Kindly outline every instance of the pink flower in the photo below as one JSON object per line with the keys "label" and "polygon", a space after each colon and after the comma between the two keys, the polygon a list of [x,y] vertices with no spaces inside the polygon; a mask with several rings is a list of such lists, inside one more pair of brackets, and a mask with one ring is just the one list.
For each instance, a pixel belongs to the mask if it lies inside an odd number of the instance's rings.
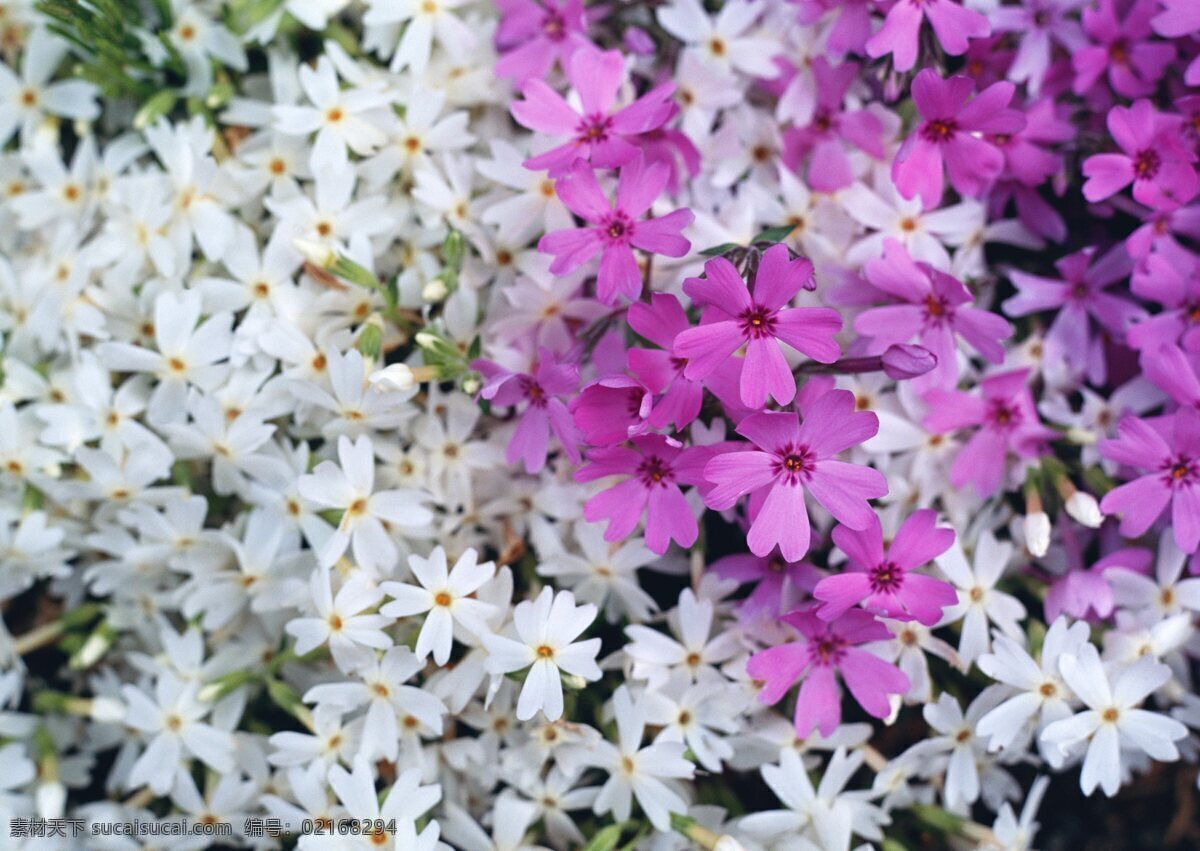
{"label": "pink flower", "polygon": [[991,33],[991,27],[986,17],[978,12],[964,8],[954,0],[897,0],[886,16],[883,27],[866,42],[866,54],[875,59],[892,53],[893,68],[898,71],[909,71],[916,63],[920,28],[924,18],[928,18],[940,44],[947,54],[958,56],[967,50],[969,39],[985,37]]}
{"label": "pink flower", "polygon": [[833,22],[828,31],[827,48],[832,55],[843,56],[848,53],[861,53],[872,32],[871,9],[876,0],[795,0],[799,8],[798,20],[805,24],[815,23],[828,13],[832,13]]}
{"label": "pink flower", "polygon": [[1200,262],[1187,251],[1178,250],[1152,253],[1134,273],[1131,288],[1134,294],[1159,304],[1165,309],[1130,328],[1126,336],[1127,345],[1140,350],[1151,350],[1161,345],[1178,343],[1188,352],[1200,351],[1200,327],[1196,307],[1200,302]]}
{"label": "pink flower", "polygon": [[835,678],[838,672],[854,698],[869,715],[883,719],[891,713],[889,695],[902,695],[908,691],[911,682],[901,670],[856,645],[893,638],[892,631],[865,612],[851,609],[834,622],[823,621],[810,609],[793,611],[781,619],[801,633],[797,641],[772,647],[752,655],[747,663],[747,673],[754,679],[766,683],[758,698],[762,704],[776,704],[798,680],[803,680],[796,702],[794,720],[797,736],[806,737],[816,727],[823,736],[830,736],[841,722],[840,692]]}
{"label": "pink flower", "polygon": [[512,407],[525,403],[526,405],[507,447],[506,460],[510,465],[522,460],[528,473],[537,473],[544,467],[548,453],[549,435],[553,431],[564,451],[573,463],[579,463],[581,459],[578,446],[579,438],[566,405],[558,396],[574,393],[579,383],[578,365],[558,362],[551,351],[541,347],[535,367],[527,374],[513,373],[489,361],[476,361],[472,366],[481,372],[487,380],[480,392],[481,397],[500,407]]}
{"label": "pink flower", "polygon": [[972,306],[972,294],[961,282],[927,264],[914,262],[901,243],[890,238],[884,243],[884,257],[867,262],[865,268],[867,279],[874,287],[905,302],[866,310],[855,320],[855,330],[871,338],[868,353],[876,353],[916,337],[937,359],[934,369],[915,380],[917,387],[954,386],[959,374],[956,335],[960,335],[989,361],[998,364],[1004,360],[1004,349],[1001,341],[1012,335],[1012,328],[1001,316]]}
{"label": "pink flower", "polygon": [[721,558],[709,565],[709,569],[722,579],[733,580],[739,583],[754,583],[753,590],[738,605],[739,619],[746,623],[777,620],[782,613],[793,608],[802,592],[811,592],[818,578],[817,569],[807,561],[789,562],[774,554],[763,557],[742,553]]}
{"label": "pink flower", "polygon": [[803,422],[792,412],[760,412],[744,419],[736,430],[759,448],[754,450],[725,452],[711,459],[704,468],[704,477],[715,485],[705,498],[710,507],[721,510],[731,507],[742,495],[751,494],[750,508],[754,518],[746,538],[750,552],[765,557],[776,545],[787,561],[799,561],[809,549],[810,530],[804,496],[806,490],[840,522],[854,529],[864,529],[876,518],[867,500],[887,495],[886,479],[877,470],[836,460],[836,455],[871,438],[878,432],[878,418],[872,412],[856,412],[853,393],[836,389],[817,398],[805,412]]}
{"label": "pink flower", "polygon": [[648,419],[652,413],[653,394],[642,382],[626,375],[616,374],[602,377],[586,385],[580,394],[570,401],[569,408],[576,426],[586,442],[593,446],[606,446],[621,443],[632,437],[650,431]]}
{"label": "pink flower", "polygon": [[574,51],[568,63],[568,78],[580,98],[582,112],[578,111],[541,79],[530,79],[522,90],[525,100],[512,103],[511,111],[515,119],[525,127],[549,135],[570,137],[567,142],[526,161],[524,166],[533,170],[549,169],[551,177],[562,175],[578,158],[588,160],[597,168],[616,168],[630,162],[638,154],[637,137],[662,126],[678,109],[671,98],[675,88],[674,83],[664,83],[615,113],[611,111],[625,76],[624,61],[619,51],[601,51],[589,46]]}
{"label": "pink flower", "polygon": [[531,78],[543,78],[556,61],[566,67],[570,58],[579,48],[592,45],[587,38],[587,16],[580,0],[496,0],[502,14],[495,38],[497,47],[503,54],[494,66],[495,73],[502,77],[511,77],[519,84]]}
{"label": "pink flower", "polygon": [[661,394],[648,417],[651,428],[661,429],[672,423],[677,430],[686,427],[700,412],[704,388],[700,383],[684,376],[687,360],[674,355],[671,350],[676,336],[691,327],[680,301],[672,294],[654,293],[651,297],[651,303],[637,302],[630,306],[627,316],[629,327],[661,349],[631,348],[628,353],[629,370],[653,393]]}
{"label": "pink flower", "polygon": [[[1192,0],[1160,0],[1163,10],[1151,20],[1151,24],[1156,33],[1169,38],[1186,37],[1200,32],[1200,6]],[[1200,85],[1200,55],[1197,55],[1190,63],[1184,74],[1184,82],[1190,86]]]}
{"label": "pink flower", "polygon": [[1145,420],[1132,416],[1123,417],[1118,426],[1118,438],[1100,442],[1101,456],[1145,473],[1107,493],[1100,502],[1104,514],[1121,514],[1120,533],[1129,538],[1144,535],[1169,505],[1175,542],[1185,553],[1195,553],[1200,545],[1200,412],[1190,406],[1179,409],[1156,428]]}
{"label": "pink flower", "polygon": [[968,77],[954,76],[943,81],[933,69],[923,69],[912,83],[913,98],[923,120],[915,132],[900,147],[892,167],[892,178],[904,198],[919,196],[927,209],[940,204],[944,186],[943,167],[948,172],[950,183],[961,194],[974,197],[981,195],[1000,174],[1004,165],[1004,156],[996,146],[971,134],[1015,134],[1025,127],[1025,119],[1021,112],[1007,107],[1015,91],[1012,82],[998,82],[988,87],[968,102],[975,83]]}
{"label": "pink flower", "polygon": [[538,251],[555,255],[549,271],[557,275],[568,274],[600,252],[601,256],[597,278],[598,298],[606,304],[614,304],[620,294],[635,300],[642,289],[642,277],[632,248],[679,258],[690,250],[691,244],[681,233],[695,218],[689,209],[679,209],[658,218],[639,220],[663,191],[669,175],[667,168],[660,164],[646,165],[640,154],[620,170],[615,205],[610,205],[590,167],[582,161],[576,161],[568,175],[557,182],[555,188],[565,205],[590,226],[546,233],[538,242]]}
{"label": "pink flower", "polygon": [[916,620],[926,626],[933,626],[943,615],[942,609],[958,602],[957,590],[948,583],[913,571],[947,550],[953,543],[955,535],[953,529],[936,527],[936,511],[921,508],[907,518],[889,545],[884,546],[882,528],[877,518],[865,530],[857,531],[839,525],[832,533],[833,540],[848,557],[851,570],[821,579],[812,595],[825,603],[817,612],[823,620],[835,620],[856,604],[871,613],[900,620]]}
{"label": "pink flower", "polygon": [[[1117,340],[1123,340],[1128,329],[1133,323],[1146,317],[1146,312],[1132,301],[1107,291],[1119,282],[1126,281],[1132,269],[1132,263],[1123,245],[1119,244],[1098,258],[1094,246],[1060,259],[1055,265],[1063,279],[1057,280],[1011,270],[1008,275],[1019,292],[1005,301],[1002,307],[1009,316],[1022,316],[1054,309],[1055,314],[1045,338],[1047,359],[1051,362],[1063,359],[1077,375],[1085,373],[1093,385],[1103,385],[1106,377],[1105,332]],[[1091,328],[1097,325],[1099,333]]]}
{"label": "pink flower", "polygon": [[1087,94],[1104,74],[1115,92],[1127,98],[1135,98],[1149,95],[1175,57],[1175,49],[1172,44],[1152,40],[1151,20],[1159,10],[1159,0],[1098,0],[1084,9],[1082,15],[1083,30],[1093,44],[1073,52],[1071,57],[1075,76],[1073,89],[1076,95]]}
{"label": "pink flower", "polygon": [[1084,0],[1024,0],[1023,4],[996,8],[989,15],[995,31],[1015,33],[1020,42],[1007,77],[1015,83],[1027,82],[1030,91],[1036,94],[1050,67],[1053,47],[1056,42],[1070,52],[1084,48],[1088,43],[1074,14]]}
{"label": "pink flower", "polygon": [[1180,206],[1195,196],[1200,182],[1192,165],[1196,160],[1195,152],[1185,146],[1178,116],[1158,113],[1148,100],[1142,99],[1128,107],[1115,106],[1108,112],[1107,125],[1110,133],[1123,153],[1094,154],[1083,163],[1082,171],[1087,180],[1083,188],[1084,197],[1091,202],[1100,201],[1133,184],[1133,197],[1139,202],[1155,209],[1170,209]]}
{"label": "pink flower", "polygon": [[713,258],[704,265],[706,278],[688,278],[684,283],[685,292],[704,307],[703,323],[676,336],[673,354],[687,360],[686,377],[701,380],[715,371],[739,348],[746,345],[745,364],[741,374],[740,393],[743,404],[761,409],[769,395],[781,404],[789,404],[795,397],[796,381],[779,345],[781,341],[822,364],[836,361],[841,351],[834,337],[841,327],[841,316],[830,308],[784,308],[812,280],[812,264],[806,259],[789,260],[789,249],[780,243],[764,251],[751,293],[731,262],[723,258]]}
{"label": "pink flower", "polygon": [[644,435],[631,439],[633,447],[607,447],[588,452],[588,463],[575,474],[576,481],[587,482],[611,476],[627,476],[623,481],[591,497],[584,505],[584,517],[589,522],[609,521],[604,534],[606,541],[623,541],[632,533],[645,512],[645,537],[647,548],[659,554],[665,553],[671,540],[686,548],[691,546],[698,537],[697,520],[679,485],[700,485],[703,480],[700,470],[712,451],[707,447],[679,448],[660,435]]}
{"label": "pink flower", "polygon": [[933,389],[924,396],[930,410],[924,421],[926,428],[937,434],[965,428],[977,428],[975,433],[955,458],[950,471],[950,481],[956,488],[972,483],[981,497],[989,497],[999,490],[1005,473],[1007,457],[1010,452],[1022,458],[1033,458],[1041,454],[1047,442],[1056,437],[1057,433],[1041,425],[1027,381],[1029,372],[1027,368],[992,375],[980,382],[980,397],[956,390]]}
{"label": "pink flower", "polygon": [[785,134],[784,162],[794,171],[799,172],[801,161],[808,157],[807,180],[812,189],[824,192],[833,192],[851,185],[855,176],[845,147],[858,148],[878,160],[884,159],[883,122],[877,115],[867,110],[844,110],[846,93],[860,71],[857,63],[848,62],[832,67],[824,57],[818,57],[811,63],[817,89],[817,102],[812,120],[805,127],[789,129]]}

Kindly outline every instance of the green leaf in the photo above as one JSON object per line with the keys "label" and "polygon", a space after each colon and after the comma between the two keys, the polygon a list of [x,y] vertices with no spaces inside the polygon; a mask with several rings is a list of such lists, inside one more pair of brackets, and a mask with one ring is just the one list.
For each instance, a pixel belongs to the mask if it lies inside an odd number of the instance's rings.
{"label": "green leaf", "polygon": [[755,243],[777,243],[781,242],[789,236],[794,229],[794,225],[784,225],[766,228],[756,236],[753,241]]}
{"label": "green leaf", "polygon": [[608,826],[596,833],[582,851],[612,851],[617,847],[625,826],[625,822]]}
{"label": "green leaf", "polygon": [[740,247],[737,243],[728,242],[702,250],[700,254],[707,257],[713,257],[720,256]]}

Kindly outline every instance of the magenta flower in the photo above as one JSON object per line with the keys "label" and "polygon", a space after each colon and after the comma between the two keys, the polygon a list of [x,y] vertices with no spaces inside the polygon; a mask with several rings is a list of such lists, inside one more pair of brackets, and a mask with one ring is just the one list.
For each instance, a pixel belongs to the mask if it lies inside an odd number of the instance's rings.
{"label": "magenta flower", "polygon": [[893,67],[898,71],[909,71],[916,63],[921,24],[927,17],[939,42],[946,53],[955,56],[961,55],[967,50],[969,39],[987,37],[992,30],[987,18],[979,12],[963,8],[956,0],[897,0],[886,15],[883,27],[866,42],[865,48],[868,56],[878,58],[891,54]]}
{"label": "magenta flower", "polygon": [[601,168],[616,168],[632,161],[638,153],[637,137],[662,126],[675,112],[676,106],[671,98],[675,88],[674,83],[663,83],[615,113],[611,111],[625,76],[624,61],[619,51],[601,51],[589,46],[574,51],[568,63],[568,78],[580,99],[582,112],[576,110],[541,79],[530,79],[522,90],[525,100],[512,103],[511,114],[523,126],[543,134],[571,137],[567,142],[526,161],[524,166],[533,170],[548,169],[552,178],[561,175],[578,159],[582,158]]}
{"label": "magenta flower", "polygon": [[931,509],[920,509],[907,518],[892,541],[885,546],[879,518],[859,532],[840,525],[832,533],[833,540],[848,557],[851,569],[822,579],[814,589],[813,596],[824,603],[817,613],[825,621],[835,620],[857,604],[870,613],[900,620],[916,620],[926,626],[933,626],[943,615],[942,609],[958,602],[958,593],[952,584],[913,571],[947,550],[953,543],[955,537],[953,529],[936,527],[936,513]]}
{"label": "magenta flower", "polygon": [[1115,605],[1112,587],[1105,576],[1105,572],[1118,567],[1144,574],[1148,573],[1154,558],[1149,550],[1138,548],[1122,548],[1104,556],[1089,568],[1085,567],[1083,548],[1088,541],[1081,541],[1066,527],[1062,535],[1062,550],[1067,562],[1067,571],[1052,581],[1047,591],[1043,606],[1047,622],[1053,622],[1062,612],[1075,619],[1104,620],[1111,616]]}
{"label": "magenta flower", "polygon": [[1027,381],[1029,370],[1025,368],[989,376],[980,382],[980,397],[956,390],[932,389],[924,397],[930,409],[924,420],[925,427],[935,433],[945,433],[959,429],[976,428],[975,433],[955,458],[950,471],[950,481],[957,488],[972,483],[981,497],[989,497],[1000,489],[1009,452],[1021,458],[1033,458],[1041,455],[1047,442],[1056,437],[1058,433],[1041,425]]}
{"label": "magenta flower", "polygon": [[1144,534],[1167,508],[1171,506],[1171,522],[1176,543],[1185,553],[1195,553],[1200,545],[1200,414],[1194,407],[1183,407],[1162,421],[1157,429],[1145,420],[1132,416],[1123,417],[1118,426],[1118,438],[1101,441],[1099,448],[1102,456],[1145,473],[1107,493],[1101,501],[1101,510],[1106,514],[1121,516],[1120,533],[1130,539]]}
{"label": "magenta flower", "polygon": [[991,134],[986,138],[1002,152],[1005,162],[1003,178],[1015,180],[1026,186],[1033,187],[1040,186],[1063,169],[1063,157],[1045,147],[1063,143],[1074,139],[1076,129],[1071,122],[1058,115],[1055,99],[1047,97],[1025,107],[1024,112],[1026,119],[1025,127],[1016,133],[1006,134]]}
{"label": "magenta flower", "polygon": [[493,67],[498,76],[512,78],[519,84],[533,78],[543,78],[556,61],[566,68],[570,58],[579,48],[592,45],[587,36],[587,17],[581,0],[496,0],[502,15],[495,37],[498,50],[502,54]]}
{"label": "magenta flower", "polygon": [[1030,92],[1036,95],[1050,67],[1052,52],[1055,42],[1071,53],[1086,47],[1088,43],[1074,14],[1085,0],[1025,0],[1020,5],[999,7],[990,12],[990,20],[996,32],[1013,32],[1019,40],[1019,46],[1008,73],[1008,78],[1015,83],[1027,82]]}
{"label": "magenta flower", "polygon": [[635,300],[642,289],[642,277],[632,248],[679,258],[690,250],[691,244],[681,233],[695,218],[690,209],[678,209],[664,216],[639,220],[663,191],[669,176],[668,169],[660,164],[646,165],[640,154],[620,170],[615,205],[610,205],[590,167],[582,161],[576,161],[567,176],[557,181],[555,188],[563,203],[590,226],[546,233],[538,242],[538,251],[555,255],[549,271],[557,275],[567,274],[582,265],[597,253],[601,253],[597,282],[598,298],[606,304],[614,304],[620,294]]}
{"label": "magenta flower", "polygon": [[798,20],[804,24],[813,24],[820,20],[829,12],[834,21],[828,30],[827,49],[833,56],[843,56],[848,53],[861,53],[872,32],[871,10],[876,0],[794,0],[799,7]]}
{"label": "magenta flower", "polygon": [[781,619],[801,633],[797,641],[772,647],[751,655],[746,669],[749,676],[766,684],[758,697],[762,704],[776,704],[798,680],[803,680],[796,702],[794,720],[797,736],[807,737],[815,726],[823,736],[830,736],[841,722],[840,692],[835,678],[838,672],[854,698],[869,715],[883,719],[891,713],[890,695],[903,695],[910,689],[910,680],[900,669],[856,645],[893,638],[890,629],[865,612],[851,609],[834,622],[823,621],[810,609],[793,611]]}
{"label": "magenta flower", "polygon": [[1200,351],[1200,311],[1196,310],[1200,302],[1200,262],[1188,251],[1172,251],[1151,254],[1133,276],[1131,288],[1134,294],[1160,305],[1165,309],[1131,327],[1125,338],[1129,346],[1142,351],[1152,350],[1162,345],[1179,343],[1187,352]]}
{"label": "magenta flower", "polygon": [[665,553],[671,540],[686,548],[691,546],[698,537],[697,520],[679,485],[701,485],[703,463],[712,453],[708,447],[681,448],[660,435],[643,435],[632,439],[633,447],[607,447],[589,451],[586,463],[575,475],[576,482],[588,482],[611,476],[627,476],[623,481],[591,497],[584,505],[584,517],[589,522],[609,521],[603,537],[608,541],[620,541],[632,534],[645,512],[645,539],[647,547],[658,554]]}
{"label": "magenta flower", "polygon": [[892,167],[892,178],[902,195],[910,199],[919,195],[927,210],[940,204],[944,185],[943,170],[947,171],[951,185],[961,194],[974,197],[981,195],[1002,171],[1005,159],[996,146],[971,134],[1015,134],[1025,127],[1025,119],[1020,111],[1007,107],[1015,90],[1010,82],[998,82],[983,90],[967,103],[975,84],[969,77],[954,76],[944,80],[932,69],[923,69],[912,82],[913,98],[923,121],[901,146]]}
{"label": "magenta flower", "polygon": [[1057,280],[1011,270],[1008,275],[1019,292],[1004,302],[1003,308],[1009,316],[1022,316],[1049,310],[1057,311],[1045,336],[1046,356],[1051,363],[1063,359],[1076,374],[1085,374],[1095,386],[1103,385],[1107,374],[1104,332],[1123,342],[1127,330],[1135,322],[1145,318],[1147,313],[1134,302],[1108,290],[1119,282],[1127,280],[1133,265],[1123,245],[1119,244],[1098,258],[1094,246],[1060,259],[1055,265],[1063,279]]}
{"label": "magenta flower", "polygon": [[525,404],[507,448],[506,459],[510,465],[522,460],[528,473],[537,473],[544,467],[548,453],[549,437],[552,430],[563,450],[573,463],[580,463],[579,438],[566,404],[558,397],[575,392],[579,382],[578,365],[558,362],[551,350],[541,348],[535,365],[530,373],[514,373],[492,362],[480,360],[472,364],[487,380],[480,392],[481,397],[500,407],[514,407]]}
{"label": "magenta flower", "polygon": [[643,383],[626,375],[615,374],[596,379],[585,386],[578,396],[570,400],[569,409],[576,427],[587,443],[593,446],[607,446],[621,443],[632,437],[649,431],[648,419],[652,412],[653,394]]}
{"label": "magenta flower", "polygon": [[824,57],[818,57],[812,61],[812,72],[815,81],[817,102],[812,120],[805,127],[788,129],[784,137],[784,162],[794,171],[799,172],[802,159],[808,158],[807,179],[813,189],[824,192],[833,192],[851,186],[855,175],[846,150],[847,146],[860,149],[879,161],[884,159],[883,122],[877,115],[867,110],[845,110],[845,97],[859,70],[858,63],[848,62],[832,67]]}
{"label": "magenta flower", "polygon": [[746,623],[775,622],[783,612],[793,609],[802,593],[811,592],[818,579],[818,573],[815,567],[807,561],[789,562],[774,553],[764,557],[743,553],[723,557],[709,565],[709,569],[722,579],[733,580],[740,584],[753,583],[752,592],[738,603],[739,618]]}
{"label": "magenta flower", "polygon": [[776,244],[763,253],[751,293],[731,262],[721,257],[710,259],[704,266],[706,278],[688,278],[683,289],[693,300],[705,306],[702,325],[680,333],[674,342],[674,355],[686,359],[685,376],[701,380],[715,371],[741,347],[746,346],[745,364],[741,374],[740,395],[745,406],[761,409],[769,396],[782,405],[795,399],[796,381],[779,345],[780,341],[821,363],[835,362],[841,351],[834,337],[841,327],[841,316],[830,308],[785,308],[792,298],[812,280],[812,264],[806,259],[789,260],[788,247]]}
{"label": "magenta flower", "polygon": [[703,476],[715,485],[705,498],[710,507],[721,510],[731,507],[742,495],[751,494],[750,507],[753,519],[746,539],[753,554],[766,557],[776,545],[787,561],[799,561],[809,549],[810,529],[804,495],[806,490],[842,524],[855,529],[865,529],[876,516],[867,501],[887,494],[886,480],[878,470],[834,459],[836,455],[873,437],[878,432],[878,418],[872,412],[856,412],[853,393],[838,389],[822,395],[805,411],[803,422],[792,412],[760,412],[741,421],[736,431],[751,441],[758,449],[721,453],[706,463]]}
{"label": "magenta flower", "polygon": [[[1191,0],[1160,0],[1163,10],[1152,19],[1151,23],[1155,32],[1168,38],[1185,37],[1200,32],[1200,5]],[[1192,60],[1184,74],[1184,82],[1190,86],[1200,86],[1200,55],[1196,55]]]}
{"label": "magenta flower", "polygon": [[1092,44],[1072,53],[1072,64],[1075,74],[1073,89],[1078,96],[1088,93],[1105,74],[1114,92],[1130,99],[1149,95],[1176,56],[1173,44],[1152,40],[1151,20],[1159,10],[1159,0],[1097,0],[1082,11],[1082,28]]}
{"label": "magenta flower", "polygon": [[1133,197],[1139,202],[1155,209],[1170,209],[1180,206],[1195,196],[1200,183],[1192,163],[1196,162],[1196,153],[1184,145],[1178,116],[1158,113],[1148,100],[1142,99],[1128,107],[1115,106],[1108,112],[1107,123],[1110,134],[1123,152],[1096,154],[1084,161],[1082,171],[1087,180],[1083,187],[1084,197],[1091,202],[1102,201],[1133,183]]}
{"label": "magenta flower", "polygon": [[880,353],[892,345],[906,343],[914,337],[937,358],[936,367],[916,380],[916,387],[953,386],[957,381],[959,373],[956,335],[960,336],[989,361],[998,364],[1004,360],[1004,349],[1001,341],[1012,335],[1012,327],[1003,318],[986,310],[969,306],[973,300],[971,293],[961,282],[925,263],[916,263],[901,243],[891,238],[885,241],[883,257],[868,262],[865,266],[866,277],[872,286],[905,302],[866,310],[856,318],[855,328],[859,333],[871,337],[868,354]]}
{"label": "magenta flower", "polygon": [[651,428],[661,429],[672,423],[678,429],[682,429],[695,419],[702,407],[703,385],[684,376],[687,360],[676,356],[670,351],[678,334],[691,327],[682,305],[673,294],[653,293],[651,303],[637,302],[630,306],[626,317],[631,328],[661,349],[631,348],[628,353],[629,370],[652,392],[661,395],[654,404],[648,418]]}

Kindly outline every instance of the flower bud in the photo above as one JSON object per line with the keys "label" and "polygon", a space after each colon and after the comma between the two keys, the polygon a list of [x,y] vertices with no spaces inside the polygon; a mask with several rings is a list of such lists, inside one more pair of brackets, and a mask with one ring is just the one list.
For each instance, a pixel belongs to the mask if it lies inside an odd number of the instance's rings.
{"label": "flower bud", "polygon": [[1032,555],[1039,558],[1045,555],[1049,548],[1051,533],[1051,526],[1049,517],[1043,510],[1035,513],[1027,514],[1024,519],[1023,530],[1027,548]]}
{"label": "flower bud", "polygon": [[1076,521],[1089,528],[1099,528],[1103,522],[1103,516],[1096,500],[1091,494],[1076,490],[1066,502],[1066,511]]}
{"label": "flower bud", "polygon": [[422,299],[428,302],[439,302],[446,298],[449,292],[448,288],[444,280],[440,277],[436,277],[425,285],[421,292]]}
{"label": "flower bud", "polygon": [[54,780],[38,784],[35,795],[35,805],[38,816],[44,819],[61,819],[65,813],[66,789],[62,781]]}
{"label": "flower bud", "polygon": [[90,717],[97,722],[106,723],[118,723],[124,719],[126,710],[124,704],[118,699],[105,696],[98,696],[91,699],[89,710]]}
{"label": "flower bud", "polygon": [[888,377],[897,380],[912,379],[932,371],[937,365],[937,356],[927,349],[918,345],[899,344],[890,346],[882,355],[883,370]]}
{"label": "flower bud", "polygon": [[656,46],[652,37],[644,30],[638,27],[628,27],[623,34],[623,44],[626,50],[634,55],[645,56],[653,56],[656,51]]}
{"label": "flower bud", "polygon": [[371,374],[368,379],[371,385],[382,391],[406,391],[412,389],[416,383],[413,371],[407,364],[397,363],[388,366]]}
{"label": "flower bud", "polygon": [[306,239],[298,238],[293,241],[293,247],[305,260],[323,269],[330,267],[336,259],[336,254],[323,244]]}
{"label": "flower bud", "polygon": [[745,851],[745,847],[737,840],[731,836],[727,835],[720,836],[713,848],[713,851]]}

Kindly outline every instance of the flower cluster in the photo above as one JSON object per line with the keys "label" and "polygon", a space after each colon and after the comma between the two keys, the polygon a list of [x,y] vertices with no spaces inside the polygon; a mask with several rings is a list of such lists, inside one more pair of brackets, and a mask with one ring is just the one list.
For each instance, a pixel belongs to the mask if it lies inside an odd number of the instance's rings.
{"label": "flower cluster", "polygon": [[32,829],[33,819],[71,819],[90,833],[114,822],[232,824],[231,847],[500,851],[762,851],[935,845],[1023,851],[1038,841],[1037,810],[1051,783],[1112,796],[1141,781],[1179,788],[1167,763],[1197,761],[1200,695],[1200,7],[1191,0],[743,0],[597,4],[571,0],[0,0],[0,815],[7,848],[79,848]]}

